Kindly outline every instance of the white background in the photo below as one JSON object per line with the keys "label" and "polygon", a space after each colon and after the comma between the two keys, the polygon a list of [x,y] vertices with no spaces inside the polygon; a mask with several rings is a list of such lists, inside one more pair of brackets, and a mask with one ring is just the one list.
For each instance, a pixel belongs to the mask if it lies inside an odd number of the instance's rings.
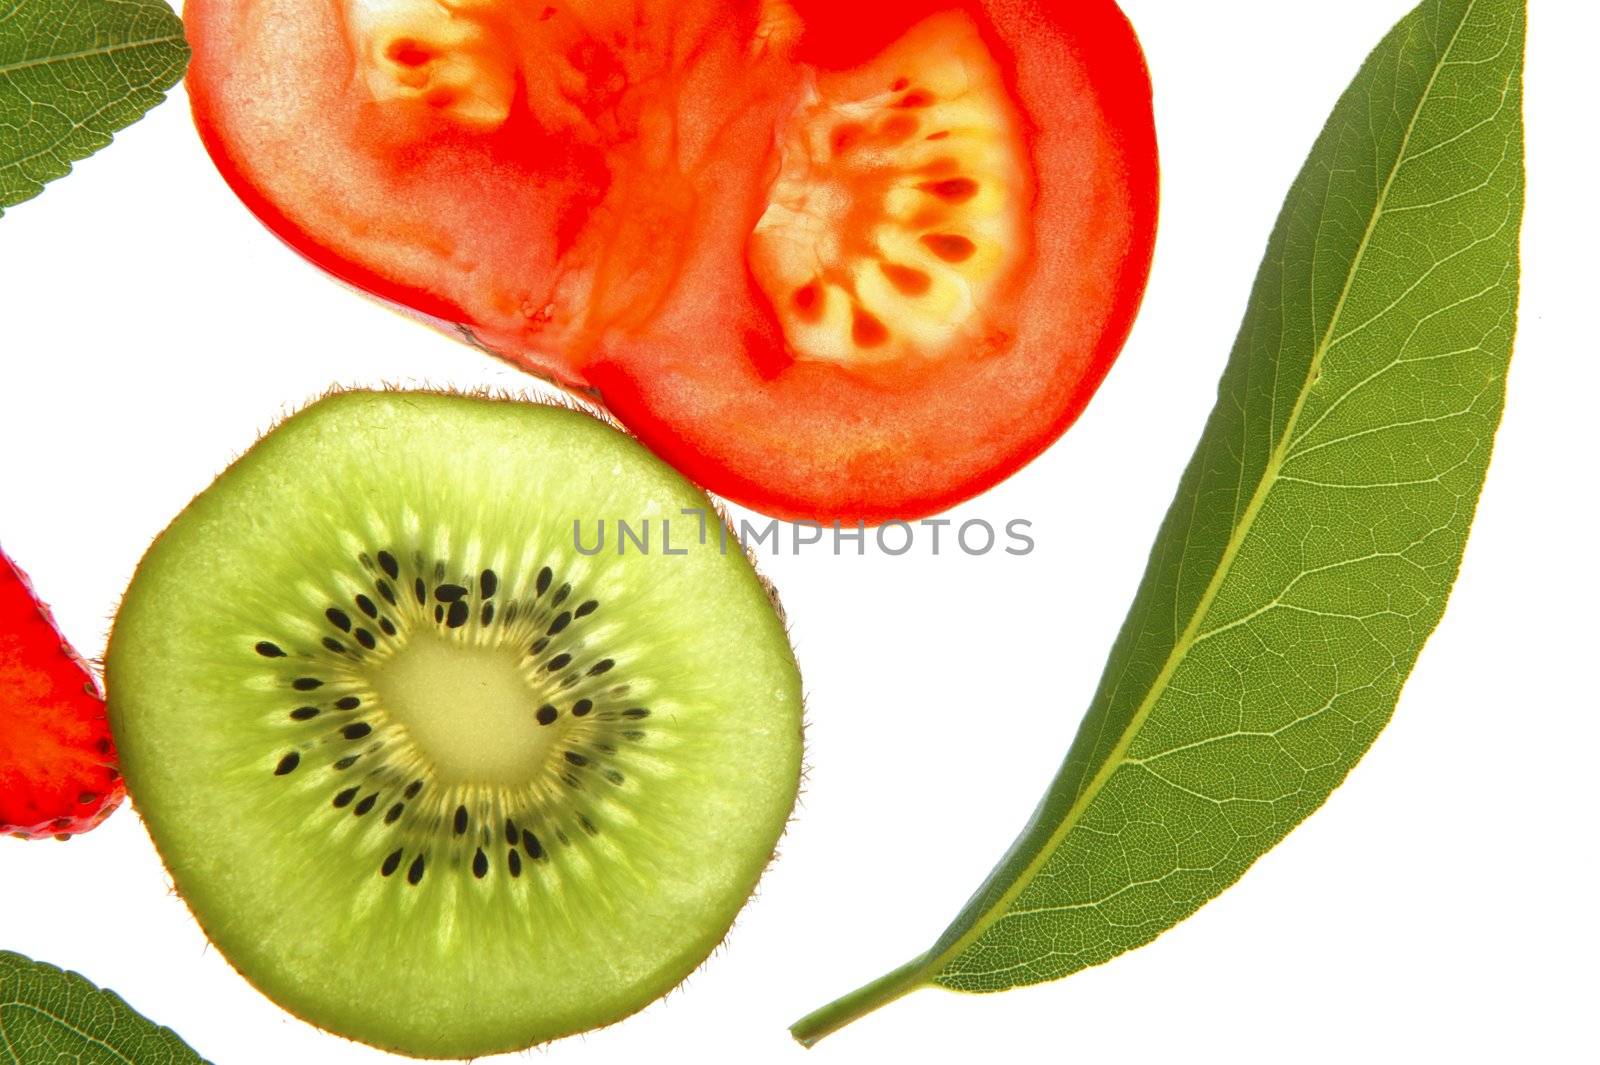
{"label": "white background", "polygon": [[[1019,476],[949,516],[1033,520],[1039,549],[1027,558],[781,556],[765,566],[785,596],[808,685],[810,779],[781,856],[724,948],[678,992],[621,1025],[535,1053],[575,1065],[642,1061],[859,1063],[1037,1058],[1165,1062],[1597,1060],[1594,753],[1597,747],[1594,411],[1598,375],[1593,43],[1600,35],[1594,4],[1537,0],[1531,18],[1527,83],[1529,177],[1522,323],[1505,420],[1459,584],[1384,736],[1329,803],[1218,900],[1150,946],[1060,983],[977,998],[923,990],[803,1053],[784,1032],[796,1016],[925,949],[1020,828],[1064,753],[1143,568],[1145,553],[1209,407],[1271,223],[1317,129],[1369,48],[1410,5],[1405,0],[1311,3],[1126,1],[1155,71],[1166,190],[1156,268],[1139,327],[1080,425]],[[86,653],[98,654],[120,591],[151,536],[280,414],[336,382],[536,387],[513,371],[340,289],[279,245],[232,198],[199,149],[181,93],[72,176],[0,220],[0,533]],[[380,1062],[386,1056],[311,1029],[261,998],[208,947],[166,878],[135,814],[125,807],[103,829],[68,844],[0,841],[0,945],[82,971],[181,1033],[218,1064]]]}

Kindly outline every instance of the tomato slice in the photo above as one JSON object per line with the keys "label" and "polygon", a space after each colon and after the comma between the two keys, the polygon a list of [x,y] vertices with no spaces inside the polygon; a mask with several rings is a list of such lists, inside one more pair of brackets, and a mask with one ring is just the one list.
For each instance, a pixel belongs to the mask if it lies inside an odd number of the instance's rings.
{"label": "tomato slice", "polygon": [[911,519],[939,511],[996,483],[1046,448],[1083,409],[1125,341],[1148,275],[1156,217],[1157,167],[1148,76],[1133,32],[1112,0],[899,0],[862,4],[831,0],[603,0],[547,4],[502,0],[188,0],[185,15],[195,54],[188,81],[198,127],[225,177],[267,224],[313,261],[365,290],[433,319],[524,368],[599,397],[632,431],[711,490],[774,515],[828,521]]}

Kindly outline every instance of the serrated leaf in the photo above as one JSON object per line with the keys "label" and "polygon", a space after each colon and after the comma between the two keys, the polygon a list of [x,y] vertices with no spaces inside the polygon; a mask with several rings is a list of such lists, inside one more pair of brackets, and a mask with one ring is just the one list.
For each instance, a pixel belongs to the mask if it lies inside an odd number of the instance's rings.
{"label": "serrated leaf", "polygon": [[9,1065],[58,1065],[64,1061],[81,1065],[203,1065],[201,1058],[171,1030],[157,1026],[136,1012],[114,993],[97,987],[81,976],[10,952],[0,951],[0,1062]]}
{"label": "serrated leaf", "polygon": [[1008,854],[927,954],[798,1022],[792,1031],[806,1045],[917,986],[988,992],[1062,977],[1146,943],[1217,895],[1327,798],[1384,727],[1425,639],[1438,622],[1459,566],[1500,415],[1515,323],[1523,184],[1521,96],[1524,0],[1428,0],[1406,16],[1377,48],[1338,103],[1290,192],[1271,239],[1211,417],[1155,543],[1144,578],[1079,733],[1046,797]]}
{"label": "serrated leaf", "polygon": [[179,18],[162,0],[0,0],[0,212],[39,194],[45,183],[66,175],[74,164],[109,144],[114,133],[136,121],[160,101],[182,75],[190,55]]}

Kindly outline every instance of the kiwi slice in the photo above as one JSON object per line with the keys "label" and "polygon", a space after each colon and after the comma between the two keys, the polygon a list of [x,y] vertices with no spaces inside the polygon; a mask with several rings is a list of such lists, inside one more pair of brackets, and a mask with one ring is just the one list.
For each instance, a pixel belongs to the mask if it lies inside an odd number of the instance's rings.
{"label": "kiwi slice", "polygon": [[[210,938],[245,977],[289,1011],[338,1034],[413,1056],[468,1057],[521,1048],[624,1018],[673,988],[719,944],[770,858],[797,796],[801,757],[801,687],[782,619],[746,557],[723,542],[708,498],[631,439],[583,412],[521,402],[424,393],[344,392],[319,401],[268,434],[183,511],[142,560],[115,621],[107,656],[109,712],[129,792],[179,890]],[[612,534],[617,518],[653,533],[648,553]],[[600,519],[608,525],[605,549],[592,555]]]}

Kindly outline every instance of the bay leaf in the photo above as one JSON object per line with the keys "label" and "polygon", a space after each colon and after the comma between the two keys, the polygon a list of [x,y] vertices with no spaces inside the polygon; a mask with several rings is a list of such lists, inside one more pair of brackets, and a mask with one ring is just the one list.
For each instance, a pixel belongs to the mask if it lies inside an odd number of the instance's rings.
{"label": "bay leaf", "polygon": [[0,1062],[9,1065],[57,1065],[63,1061],[83,1065],[200,1065],[202,1059],[171,1030],[157,1026],[136,1012],[114,993],[97,987],[82,976],[11,952],[0,951]]}
{"label": "bay leaf", "polygon": [[69,173],[72,164],[110,144],[113,134],[142,117],[182,75],[190,55],[179,18],[162,0],[0,0],[0,212],[39,194],[46,183]]}
{"label": "bay leaf", "polygon": [[999,865],[927,953],[795,1023],[791,1033],[806,1046],[905,993],[928,985],[979,993],[1057,979],[1147,943],[1217,895],[1328,798],[1386,724],[1424,641],[1439,621],[1462,556],[1501,412],[1516,316],[1523,189],[1521,90],[1525,0],[1426,0],[1386,35],[1338,102],[1289,194],[1267,248],[1213,411],[1152,549],[1148,567],[1076,739],[1039,808]]}

